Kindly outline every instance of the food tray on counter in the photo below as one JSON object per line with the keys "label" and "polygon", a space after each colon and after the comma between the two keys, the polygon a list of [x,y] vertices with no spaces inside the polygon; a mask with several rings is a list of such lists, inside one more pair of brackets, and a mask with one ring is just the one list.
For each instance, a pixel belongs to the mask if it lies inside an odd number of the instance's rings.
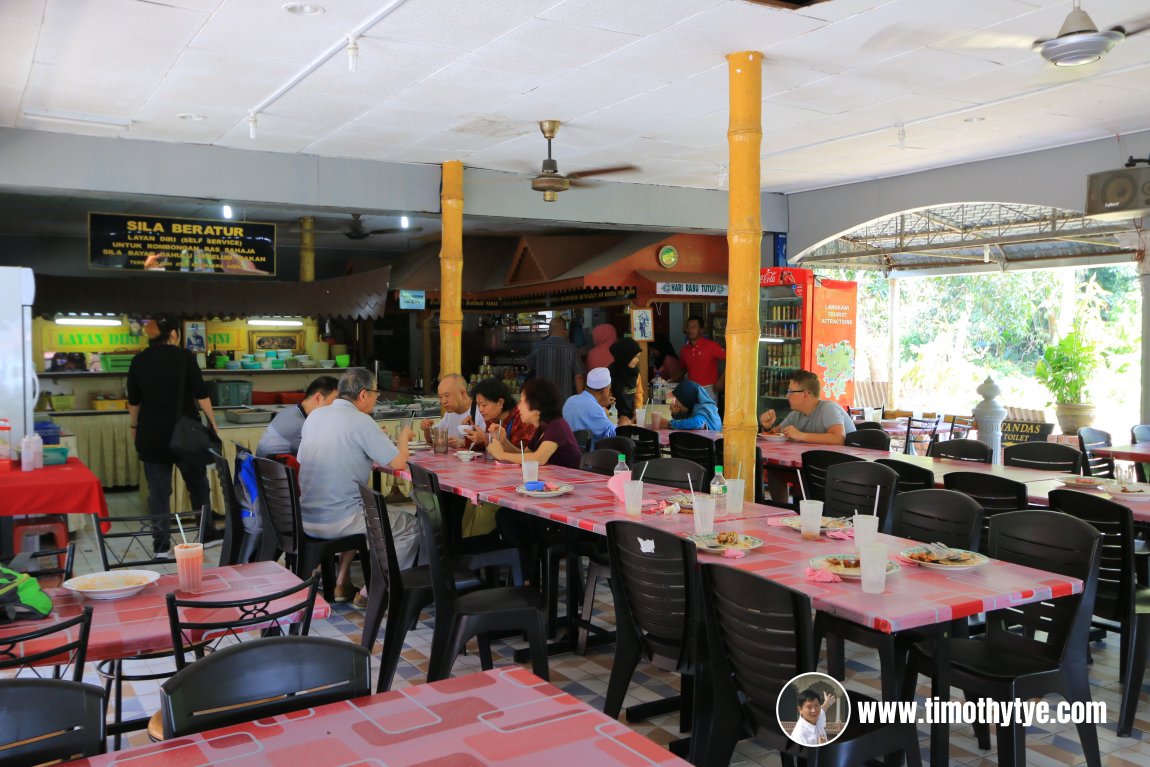
{"label": "food tray on counter", "polygon": [[274,412],[270,410],[266,410],[250,408],[243,408],[232,410],[225,410],[224,415],[227,420],[234,423],[249,424],[270,422],[274,416]]}

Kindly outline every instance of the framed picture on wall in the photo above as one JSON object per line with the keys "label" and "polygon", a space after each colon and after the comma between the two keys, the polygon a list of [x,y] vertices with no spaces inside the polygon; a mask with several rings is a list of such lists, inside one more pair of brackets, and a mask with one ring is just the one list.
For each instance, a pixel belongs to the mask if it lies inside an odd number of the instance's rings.
{"label": "framed picture on wall", "polygon": [[183,336],[185,348],[193,352],[205,352],[207,344],[206,322],[201,321],[183,322]]}
{"label": "framed picture on wall", "polygon": [[632,337],[636,342],[649,342],[654,340],[654,329],[653,318],[651,309],[632,309],[631,314],[631,319],[632,327],[631,331]]}
{"label": "framed picture on wall", "polygon": [[250,350],[254,353],[269,351],[280,351],[289,350],[297,353],[303,351],[304,331],[300,330],[293,331],[287,330],[266,330],[264,331],[249,331]]}

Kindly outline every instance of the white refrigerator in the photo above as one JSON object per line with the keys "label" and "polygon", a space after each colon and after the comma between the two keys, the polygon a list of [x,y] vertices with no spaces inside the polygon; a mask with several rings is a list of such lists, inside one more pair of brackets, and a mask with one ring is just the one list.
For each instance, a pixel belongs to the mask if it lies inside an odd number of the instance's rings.
{"label": "white refrigerator", "polygon": [[33,431],[34,408],[40,392],[33,357],[32,334],[32,307],[35,291],[34,275],[32,269],[21,267],[0,267],[0,418],[9,419],[12,428],[11,441],[14,455],[24,435]]}

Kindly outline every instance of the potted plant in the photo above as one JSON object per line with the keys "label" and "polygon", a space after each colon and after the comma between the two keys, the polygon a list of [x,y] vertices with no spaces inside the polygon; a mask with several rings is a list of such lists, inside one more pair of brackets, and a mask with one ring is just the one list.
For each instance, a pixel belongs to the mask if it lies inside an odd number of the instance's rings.
{"label": "potted plant", "polygon": [[1088,391],[1090,380],[1101,361],[1101,356],[1092,340],[1079,328],[1075,328],[1056,343],[1047,346],[1036,367],[1036,377],[1051,393],[1060,428],[1064,434],[1077,434],[1078,429],[1089,425],[1093,422],[1095,407],[1088,401]]}

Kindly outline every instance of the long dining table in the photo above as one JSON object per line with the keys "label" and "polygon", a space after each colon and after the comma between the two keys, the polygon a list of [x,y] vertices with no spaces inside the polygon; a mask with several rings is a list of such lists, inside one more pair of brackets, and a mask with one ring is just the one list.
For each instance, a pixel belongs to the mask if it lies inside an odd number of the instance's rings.
{"label": "long dining table", "polygon": [[518,667],[506,667],[324,705],[71,762],[78,767],[161,767],[235,764],[247,767],[284,767],[291,765],[385,765],[389,767],[425,767],[429,765],[532,767],[543,765],[591,765],[609,767],[688,767],[687,763],[634,730]]}
{"label": "long dining table", "polygon": [[[807,576],[812,557],[850,551],[853,542],[821,536],[817,541],[805,541],[783,521],[790,510],[746,503],[736,513],[715,519],[715,531],[734,531],[763,541],[741,558],[714,557],[714,561],[751,572],[810,596],[815,609],[889,634],[918,628],[932,631],[938,639],[931,694],[940,700],[949,699],[949,625],[953,621],[984,612],[1081,593],[1081,580],[996,560],[962,573],[943,573],[919,567],[903,566],[887,580],[887,589],[880,595],[863,594],[857,580],[825,584]],[[602,476],[559,467],[540,466],[540,478],[553,483],[579,472],[588,476],[589,481],[571,482],[571,492],[554,498],[536,498],[519,492],[520,468],[493,468],[487,463],[462,463],[453,457],[422,453],[410,460],[438,474],[442,489],[590,531],[604,532],[607,521],[633,519],[609,490]],[[648,503],[638,521],[656,528],[687,536],[694,532],[692,515],[660,513],[656,504]],[[949,727],[935,722],[931,727],[931,764],[946,764],[949,754]],[[645,500],[654,501],[680,491],[650,485],[644,488]],[[916,542],[879,535],[895,552]],[[711,558],[704,548],[700,555]]]}

